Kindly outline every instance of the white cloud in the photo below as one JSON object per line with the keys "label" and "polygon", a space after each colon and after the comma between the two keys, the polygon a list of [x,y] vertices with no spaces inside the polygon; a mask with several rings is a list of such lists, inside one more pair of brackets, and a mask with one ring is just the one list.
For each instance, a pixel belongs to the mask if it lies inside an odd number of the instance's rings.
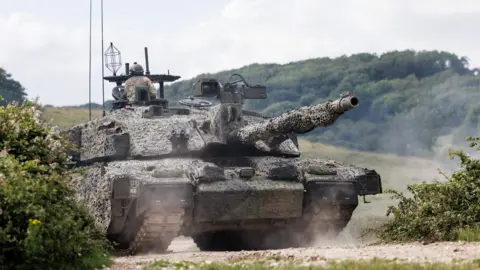
{"label": "white cloud", "polygon": [[440,15],[446,15],[466,13],[476,13],[480,12],[480,5],[479,1],[475,0],[461,0],[457,1],[447,0],[435,0],[435,2],[423,1],[419,1],[409,0],[408,2],[409,6],[413,7],[413,11],[419,13],[433,14]]}
{"label": "white cloud", "polygon": [[[140,9],[133,9],[132,13],[128,6],[117,6],[115,11],[106,16],[105,37],[105,50],[111,39],[121,51],[123,61],[143,63],[143,47],[148,45],[151,71],[164,73],[168,69],[184,78],[190,77],[202,72],[210,72],[237,67],[255,62],[286,62],[316,57],[331,56],[361,52],[382,52],[398,49],[431,49],[448,50],[463,56],[468,56],[473,65],[480,66],[480,53],[477,49],[480,39],[476,33],[476,23],[480,15],[480,0],[448,0],[424,1],[402,0],[368,0],[363,1],[351,0],[324,1],[316,0],[233,0],[223,4],[213,1],[206,8],[200,1],[182,2],[170,4],[144,0],[152,7],[139,13]],[[41,102],[58,105],[84,103],[88,101],[88,10],[62,17],[61,23],[53,21],[47,11],[40,12],[0,13],[0,32],[4,40],[0,44],[0,66],[4,67],[25,85],[30,96],[41,95]],[[99,20],[95,18],[92,62],[94,66],[92,79],[93,101],[101,101]],[[111,84],[105,83],[106,98],[110,98]]]}
{"label": "white cloud", "polygon": [[[255,0],[244,1],[240,0],[233,0],[222,11],[222,15],[212,19],[207,23],[197,26],[193,26],[180,34],[182,43],[193,44],[187,49],[194,55],[210,49],[216,53],[196,57],[198,65],[208,58],[210,65],[207,70],[216,70],[230,67],[229,63],[247,64],[251,62],[285,62],[305,58],[346,54],[365,51],[374,52],[383,52],[388,50],[412,48],[419,49],[447,49],[463,54],[468,51],[473,61],[480,63],[479,55],[473,51],[475,46],[471,35],[464,35],[461,40],[448,38],[449,34],[458,33],[458,29],[448,28],[447,24],[438,29],[430,29],[430,23],[442,17],[434,17],[449,7],[445,3],[437,10],[434,6],[429,9],[412,1],[386,1],[382,0],[360,1],[315,1],[299,0],[295,1]],[[473,33],[474,27],[464,24],[464,29]],[[472,11],[480,2],[471,2]],[[469,18],[455,17],[449,19],[459,19],[456,23]],[[459,1],[449,1],[452,6]],[[415,16],[420,13],[425,17]],[[461,42],[465,45],[457,44]]]}
{"label": "white cloud", "polygon": [[83,62],[88,55],[82,47],[87,41],[84,29],[73,26],[68,27],[44,24],[34,16],[30,14],[14,13],[7,17],[0,17],[0,32],[5,39],[0,45],[0,64],[27,88],[29,96],[41,95],[43,100],[61,102],[71,89],[69,86],[79,82],[69,81],[73,74],[87,74]]}

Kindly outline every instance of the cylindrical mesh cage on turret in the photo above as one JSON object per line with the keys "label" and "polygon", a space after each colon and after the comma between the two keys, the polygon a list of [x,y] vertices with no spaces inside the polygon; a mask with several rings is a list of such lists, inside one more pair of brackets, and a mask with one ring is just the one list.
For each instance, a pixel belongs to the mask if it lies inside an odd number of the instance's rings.
{"label": "cylindrical mesh cage on turret", "polygon": [[114,46],[112,42],[111,41],[109,48],[108,47],[104,54],[105,58],[105,66],[115,75],[117,71],[121,68],[122,64],[121,59],[121,54],[119,50]]}

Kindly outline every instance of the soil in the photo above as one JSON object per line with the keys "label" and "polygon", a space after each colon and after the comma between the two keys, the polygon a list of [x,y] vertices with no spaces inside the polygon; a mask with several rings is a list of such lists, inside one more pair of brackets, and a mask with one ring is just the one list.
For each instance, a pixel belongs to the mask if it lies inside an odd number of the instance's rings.
{"label": "soil", "polygon": [[429,244],[416,243],[402,244],[376,245],[333,243],[307,248],[275,250],[230,252],[200,252],[196,246],[190,238],[179,237],[169,246],[169,253],[165,254],[152,254],[122,257],[118,257],[114,259],[114,264],[106,269],[115,270],[121,270],[140,269],[156,260],[166,259],[172,261],[211,261],[232,262],[258,260],[281,256],[287,259],[297,259],[306,262],[324,262],[328,260],[366,260],[375,258],[388,259],[394,259],[398,261],[411,262],[449,262],[461,260],[470,261],[480,258],[480,243],[452,242],[444,242]]}

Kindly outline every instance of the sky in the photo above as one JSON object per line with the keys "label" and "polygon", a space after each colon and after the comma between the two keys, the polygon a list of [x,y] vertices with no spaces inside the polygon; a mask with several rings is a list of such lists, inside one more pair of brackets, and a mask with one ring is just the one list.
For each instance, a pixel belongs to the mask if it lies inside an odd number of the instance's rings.
{"label": "sky", "polygon": [[[121,51],[122,62],[144,64],[144,47],[148,47],[151,73],[169,73],[187,79],[199,74],[236,68],[253,63],[282,63],[318,57],[334,57],[364,52],[381,54],[388,51],[409,49],[422,50],[446,50],[469,58],[472,67],[480,67],[480,0],[294,0],[210,0],[206,1],[188,0],[167,1],[163,0],[104,0],[104,51],[111,42]],[[39,0],[3,0],[0,11],[0,65],[25,87],[29,98],[39,97],[42,104],[50,104],[56,106],[86,104],[89,99],[89,1]],[[93,0],[92,45],[92,102],[102,103],[102,64],[100,0]],[[105,99],[111,99],[111,83],[105,82]],[[110,71],[105,67],[105,75],[111,75]]]}

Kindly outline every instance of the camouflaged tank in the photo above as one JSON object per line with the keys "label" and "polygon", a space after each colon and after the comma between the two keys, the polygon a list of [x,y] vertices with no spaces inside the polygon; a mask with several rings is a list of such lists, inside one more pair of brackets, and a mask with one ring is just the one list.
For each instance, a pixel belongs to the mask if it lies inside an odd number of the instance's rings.
{"label": "camouflaged tank", "polygon": [[165,251],[176,236],[192,237],[201,250],[237,250],[279,248],[309,245],[314,236],[331,233],[335,236],[346,226],[359,202],[358,196],[382,193],[381,178],[375,171],[329,160],[317,159],[301,159],[296,134],[306,133],[316,128],[332,125],[341,115],[357,106],[360,102],[355,95],[348,93],[335,100],[299,108],[271,118],[241,109],[245,99],[266,99],[265,86],[251,86],[241,78],[223,85],[214,79],[200,79],[194,86],[195,97],[218,99],[216,106],[210,100],[190,98],[180,101],[181,107],[170,107],[163,93],[163,82],[177,80],[179,76],[165,75],[149,75],[147,64],[147,77],[160,84],[156,99],[152,99],[148,87],[136,87],[134,100],[124,100],[126,94],[122,92],[122,85],[130,75],[104,77],[108,81],[118,83],[112,92],[116,99],[113,110],[105,116],[71,128],[67,133],[70,139],[81,151],[71,153],[76,166],[87,169],[76,177],[80,198],[85,200],[97,223],[112,241],[118,243],[118,248],[132,254],[144,251]]}

